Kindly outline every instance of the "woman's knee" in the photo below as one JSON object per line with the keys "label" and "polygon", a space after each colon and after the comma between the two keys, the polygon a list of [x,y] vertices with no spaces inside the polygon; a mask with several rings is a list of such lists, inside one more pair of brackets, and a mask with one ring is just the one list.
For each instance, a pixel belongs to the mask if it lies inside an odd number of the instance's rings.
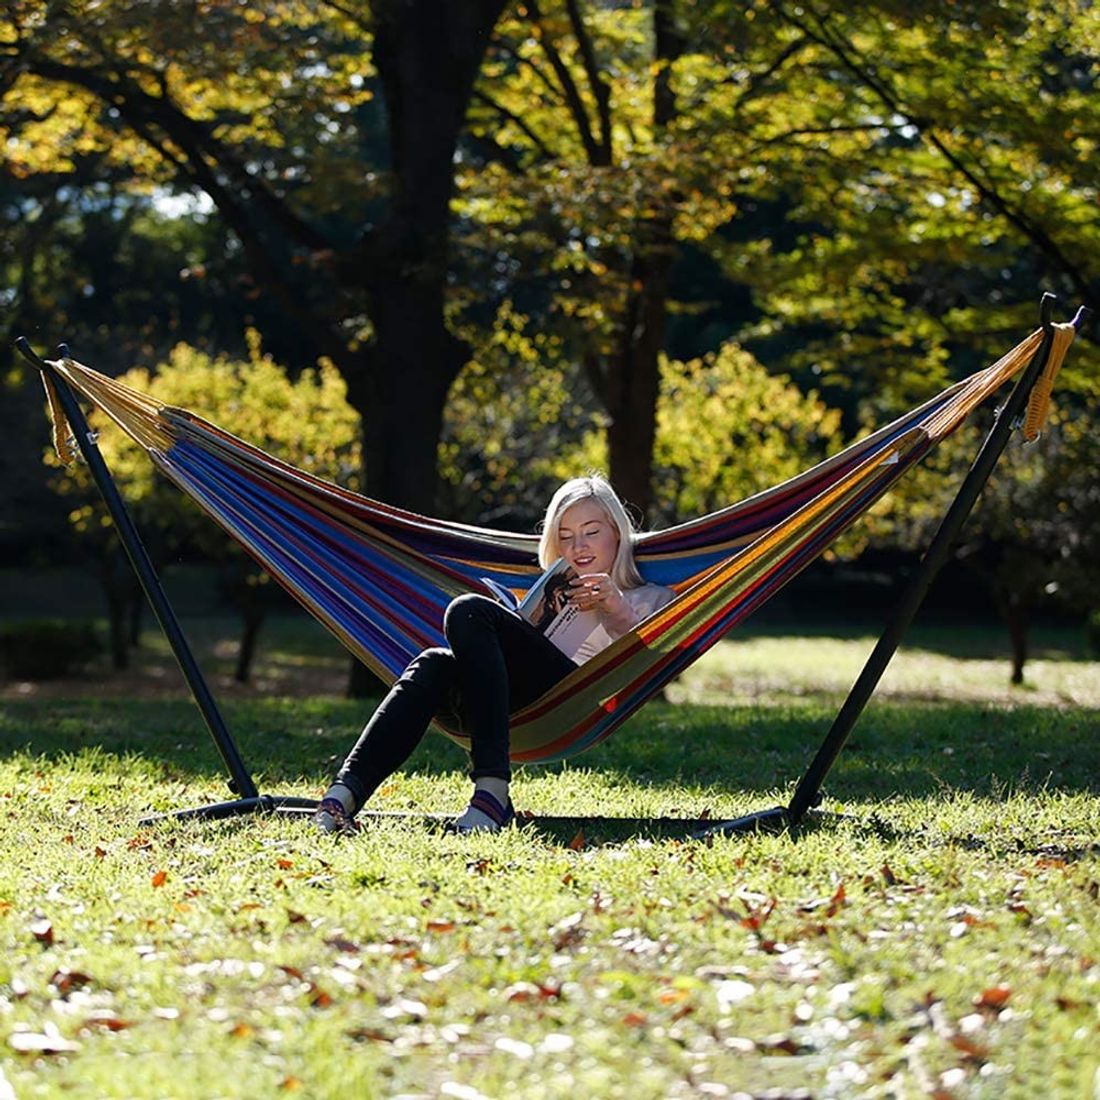
{"label": "woman's knee", "polygon": [[425,649],[412,660],[400,679],[426,689],[446,692],[452,685],[454,677],[454,658],[450,650],[440,647]]}
{"label": "woman's knee", "polygon": [[444,618],[444,634],[450,643],[467,635],[471,629],[478,630],[495,622],[496,617],[503,607],[495,601],[485,596],[474,593],[468,593],[454,599],[447,607]]}

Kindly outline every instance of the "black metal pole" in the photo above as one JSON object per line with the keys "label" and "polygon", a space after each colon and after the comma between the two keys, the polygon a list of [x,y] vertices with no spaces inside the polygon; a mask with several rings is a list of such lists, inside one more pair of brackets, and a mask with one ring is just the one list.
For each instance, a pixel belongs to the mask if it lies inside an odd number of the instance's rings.
{"label": "black metal pole", "polygon": [[[704,836],[716,833],[734,833],[781,829],[798,825],[809,810],[819,802],[821,786],[883,674],[935,576],[945,562],[954,541],[1005,448],[1012,430],[1023,412],[1033,386],[1047,363],[1053,340],[1051,317],[1056,295],[1044,292],[1039,308],[1045,338],[998,413],[989,433],[890,620],[786,808],[779,806],[727,822],[719,823],[695,835]],[[1079,330],[1090,311],[1082,307],[1072,321]]]}
{"label": "black metal pole", "polygon": [[[20,337],[16,342],[17,348],[27,360],[43,372],[48,372],[63,410],[73,429],[78,447],[103,498],[145,594],[168,641],[208,729],[231,777],[229,788],[244,799],[259,799],[257,788],[232,739],[162,587],[152,562],[102,456],[82,410],[66,380],[51,365],[36,355],[25,338]],[[63,344],[58,350],[66,358],[67,350]]]}
{"label": "black metal pole", "polygon": [[1047,363],[1054,337],[1051,319],[1055,296],[1046,292],[1041,298],[1040,313],[1044,336],[1043,342],[1014,387],[1005,405],[999,410],[994,423],[901,599],[891,619],[847,697],[810,766],[797,786],[787,810],[789,823],[796,826],[818,799],[822,782],[835,761],[898,646],[936,575],[947,559],[956,538],[1006,446],[1011,433],[1024,410],[1032,389]]}

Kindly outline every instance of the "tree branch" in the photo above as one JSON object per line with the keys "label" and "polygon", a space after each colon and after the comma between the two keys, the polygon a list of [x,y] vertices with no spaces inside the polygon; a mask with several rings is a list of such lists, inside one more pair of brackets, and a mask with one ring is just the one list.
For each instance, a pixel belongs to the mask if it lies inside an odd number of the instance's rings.
{"label": "tree branch", "polygon": [[553,153],[546,144],[522,118],[484,92],[475,89],[474,98],[483,103],[515,125],[535,146],[546,159],[553,159]]}
{"label": "tree branch", "polygon": [[1097,294],[1087,274],[1069,258],[1053,238],[1019,209],[1012,206],[997,188],[982,164],[967,164],[957,152],[953,152],[937,131],[936,125],[905,106],[886,78],[880,77],[876,68],[863,59],[853,44],[827,27],[827,17],[812,13],[819,29],[815,32],[796,16],[788,13],[783,3],[777,3],[776,9],[781,16],[813,40],[834,54],[845,68],[880,99],[887,109],[905,119],[976,191],[983,201],[1008,221],[1050,261],[1065,274],[1085,301],[1095,306]]}
{"label": "tree branch", "polygon": [[538,27],[540,44],[559,82],[560,90],[573,117],[590,166],[607,166],[610,162],[604,158],[605,151],[593,135],[590,121],[579,90],[560,53],[543,26],[541,11],[536,0],[528,0],[527,6],[534,24]]}
{"label": "tree branch", "polygon": [[599,144],[604,164],[612,164],[612,129],[610,103],[610,88],[603,78],[595,53],[591,37],[582,17],[577,0],[565,0],[567,12],[580,50],[583,64],[596,104],[600,135]]}

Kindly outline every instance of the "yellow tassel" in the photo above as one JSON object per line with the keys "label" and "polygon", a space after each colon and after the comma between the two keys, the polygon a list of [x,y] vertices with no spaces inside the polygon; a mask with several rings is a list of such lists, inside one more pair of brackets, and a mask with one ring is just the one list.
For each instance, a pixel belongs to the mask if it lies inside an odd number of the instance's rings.
{"label": "yellow tassel", "polygon": [[46,371],[42,371],[41,375],[47,398],[52,427],[52,441],[57,454],[63,465],[70,466],[77,456],[74,434],[61,405],[54,385],[50,376]]}
{"label": "yellow tassel", "polygon": [[1023,426],[1024,439],[1028,442],[1034,442],[1039,436],[1048,416],[1054,382],[1076,333],[1072,324],[1059,324],[1054,326],[1053,340],[1048,359],[1043,372],[1035,384],[1030,395]]}

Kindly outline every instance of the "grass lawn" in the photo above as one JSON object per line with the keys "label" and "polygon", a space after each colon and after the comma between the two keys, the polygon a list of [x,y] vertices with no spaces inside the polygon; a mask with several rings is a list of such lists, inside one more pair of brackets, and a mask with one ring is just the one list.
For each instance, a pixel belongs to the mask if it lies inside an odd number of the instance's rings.
{"label": "grass lawn", "polygon": [[[0,1097],[228,1098],[253,1096],[458,1098],[899,1097],[1091,1097],[1100,1095],[1100,673],[1062,636],[1041,637],[1025,688],[1011,690],[995,634],[917,632],[892,667],[828,780],[824,815],[799,835],[692,838],[659,818],[730,817],[785,801],[872,643],[866,636],[795,638],[773,629],[722,646],[606,743],[571,763],[521,771],[514,797],[536,820],[496,837],[452,838],[422,812],[460,810],[467,793],[461,752],[434,734],[376,800],[386,815],[349,840],[316,837],[301,818],[253,817],[226,822],[137,824],[141,815],[229,798],[217,755],[153,642],[120,697],[100,674],[41,689],[7,685],[0,714]],[[243,754],[265,792],[315,795],[355,735],[366,709],[333,693],[291,697],[282,690],[338,686],[342,661],[302,643],[294,627],[271,631],[256,689],[227,689],[218,661],[231,657],[216,625],[198,633]]]}

